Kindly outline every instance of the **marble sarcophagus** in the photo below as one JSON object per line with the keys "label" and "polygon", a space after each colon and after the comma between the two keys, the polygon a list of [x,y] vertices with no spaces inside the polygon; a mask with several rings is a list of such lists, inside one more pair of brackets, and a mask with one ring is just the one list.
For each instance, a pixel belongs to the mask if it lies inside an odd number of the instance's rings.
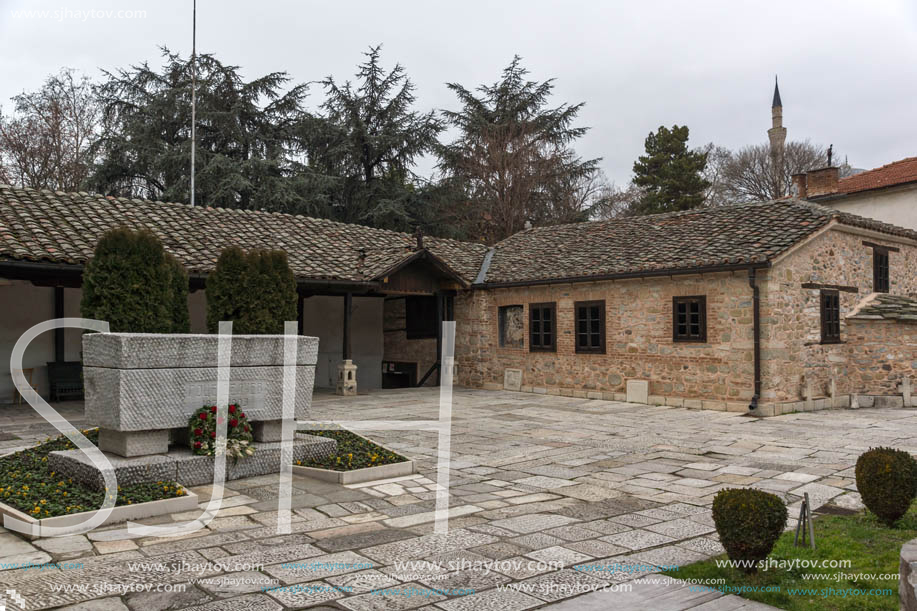
{"label": "marble sarcophagus", "polygon": [[[83,336],[83,351],[86,419],[89,423],[100,427],[99,448],[126,457],[168,452],[170,430],[185,431],[193,411],[205,405],[217,404],[218,335],[180,334],[92,333]],[[286,337],[282,335],[234,335],[231,339],[228,400],[241,406],[252,424],[255,441],[271,442],[280,441],[283,397],[284,345]],[[306,419],[311,401],[318,347],[318,337],[296,336],[294,419]]]}

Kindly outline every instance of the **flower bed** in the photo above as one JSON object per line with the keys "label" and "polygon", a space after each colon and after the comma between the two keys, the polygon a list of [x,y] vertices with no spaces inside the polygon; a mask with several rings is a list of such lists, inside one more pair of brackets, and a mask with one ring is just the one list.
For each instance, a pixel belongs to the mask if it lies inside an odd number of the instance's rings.
{"label": "flower bed", "polygon": [[349,471],[404,462],[408,459],[365,438],[349,431],[341,430],[305,431],[309,435],[331,438],[337,440],[337,453],[321,460],[297,461],[296,465],[301,466],[327,469],[335,471]]}
{"label": "flower bed", "polygon": [[[37,519],[80,513],[97,509],[103,504],[104,492],[93,490],[51,471],[48,465],[48,454],[53,451],[77,449],[74,444],[62,435],[48,440],[31,448],[0,457],[0,502]],[[116,506],[130,505],[185,496],[187,492],[176,482],[153,482],[119,487]],[[98,444],[98,428],[82,432],[94,444]]]}

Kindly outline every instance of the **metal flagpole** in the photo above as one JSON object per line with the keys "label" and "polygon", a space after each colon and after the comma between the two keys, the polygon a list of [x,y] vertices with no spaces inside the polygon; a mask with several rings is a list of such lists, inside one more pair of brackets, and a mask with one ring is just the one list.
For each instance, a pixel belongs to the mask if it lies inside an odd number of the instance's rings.
{"label": "metal flagpole", "polygon": [[192,54],[191,59],[192,83],[192,106],[191,129],[191,168],[190,203],[192,207],[195,206],[195,170],[196,136],[196,0],[193,0]]}

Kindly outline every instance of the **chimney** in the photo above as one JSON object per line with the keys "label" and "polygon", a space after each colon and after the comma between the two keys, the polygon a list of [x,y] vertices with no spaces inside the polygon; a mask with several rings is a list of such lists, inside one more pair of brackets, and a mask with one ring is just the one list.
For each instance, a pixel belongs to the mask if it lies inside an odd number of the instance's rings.
{"label": "chimney", "polygon": [[807,195],[807,177],[806,173],[798,173],[791,176],[795,192],[795,197],[802,199],[806,199]]}
{"label": "chimney", "polygon": [[838,189],[839,167],[830,166],[808,172],[806,178],[807,197],[809,198],[836,193]]}

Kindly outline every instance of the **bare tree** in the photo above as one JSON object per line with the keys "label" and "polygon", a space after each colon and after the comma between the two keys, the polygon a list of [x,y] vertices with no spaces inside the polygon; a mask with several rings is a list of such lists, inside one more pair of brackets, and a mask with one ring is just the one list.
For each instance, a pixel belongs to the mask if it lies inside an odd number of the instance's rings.
{"label": "bare tree", "polygon": [[100,108],[90,80],[86,76],[78,77],[73,70],[66,69],[48,78],[40,90],[13,96],[14,112],[11,116],[0,115],[0,180],[22,186],[73,191],[80,189],[88,175],[92,162],[92,149],[100,134]]}
{"label": "bare tree", "polygon": [[707,162],[702,176],[709,184],[705,192],[705,206],[712,207],[732,203],[728,197],[724,173],[727,165],[732,157],[732,152],[723,146],[718,146],[711,142],[699,149],[707,155]]}
{"label": "bare tree", "polygon": [[[711,204],[753,201],[766,201],[786,196],[792,181],[792,175],[827,166],[827,150],[823,147],[806,140],[786,142],[782,167],[775,168],[769,144],[760,144],[747,146],[720,159],[721,166],[718,170],[722,181],[722,188],[711,195],[712,200],[708,200]],[[843,176],[848,171],[845,166],[840,172]]]}
{"label": "bare tree", "polygon": [[638,213],[638,206],[644,195],[644,190],[632,183],[624,187],[619,187],[613,182],[608,182],[606,178],[599,188],[595,191],[590,208],[591,218],[598,220],[603,220],[633,216]]}

